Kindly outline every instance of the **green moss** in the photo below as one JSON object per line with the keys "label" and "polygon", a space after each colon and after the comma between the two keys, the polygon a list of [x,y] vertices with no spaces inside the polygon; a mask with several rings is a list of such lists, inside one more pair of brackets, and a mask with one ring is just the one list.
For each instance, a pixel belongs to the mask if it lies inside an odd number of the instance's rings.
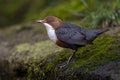
{"label": "green moss", "polygon": [[98,66],[103,65],[108,62],[116,60],[118,60],[120,56],[118,54],[119,50],[115,50],[119,47],[117,46],[120,46],[119,44],[115,44],[116,39],[115,38],[103,36],[102,38],[102,36],[98,38],[94,41],[94,45],[84,47],[84,48],[79,49],[79,51],[78,51],[76,56],[77,60],[73,65],[72,63],[72,68],[75,68],[73,69],[78,68],[85,69],[85,71],[88,71],[96,69]]}
{"label": "green moss", "polygon": [[[26,79],[28,80],[36,78],[36,80],[39,80],[43,78],[46,78],[46,75],[49,71],[53,76],[54,74],[54,73],[53,69],[55,65],[54,63],[51,63],[53,55],[57,55],[59,52],[63,50],[62,48],[58,47],[52,42],[50,40],[46,40],[46,41],[39,42],[32,44],[26,43],[20,44],[16,46],[15,47],[12,51],[12,54],[9,60],[10,60],[10,63],[13,64],[15,69],[20,69],[21,71],[23,70],[27,70]],[[16,71],[15,73],[17,73]]]}
{"label": "green moss", "polygon": [[[27,72],[26,79],[29,80],[34,79],[39,80],[43,79],[48,80],[55,80],[60,79],[60,76],[65,76],[66,78],[64,79],[71,79],[71,76],[73,76],[72,79],[77,79],[77,77],[80,77],[75,74],[83,74],[80,72],[89,72],[93,70],[94,70],[100,66],[105,64],[111,61],[118,61],[120,56],[118,55],[119,51],[120,44],[117,43],[119,43],[119,39],[114,37],[115,38],[108,36],[100,36],[94,41],[94,45],[89,45],[78,50],[77,54],[76,55],[71,62],[67,67],[67,69],[60,69],[59,66],[64,64],[67,60],[70,55],[72,54],[72,50],[67,50],[69,49],[64,50],[60,48],[56,47],[54,47],[54,44],[50,41],[45,41],[36,43],[32,45],[33,44],[24,43],[26,44],[21,44],[15,47],[15,52],[12,57],[17,61],[17,56],[19,56],[19,61],[21,60],[22,63],[24,63],[23,68],[26,68],[27,65]],[[77,69],[78,73],[74,74],[74,73]],[[26,54],[26,51],[28,51],[30,52]],[[25,57],[25,55],[29,56],[30,57]],[[25,49],[24,47],[29,47]],[[60,54],[55,54],[58,52]],[[24,54],[24,56],[20,57]],[[47,43],[46,44],[46,45],[43,44]],[[84,74],[85,76],[87,75],[85,74]],[[44,54],[41,54],[42,53]],[[41,58],[42,57],[44,58]]]}
{"label": "green moss", "polygon": [[[78,70],[76,71],[81,72],[81,71],[85,72],[89,72],[95,69],[100,66],[105,64],[111,61],[118,61],[119,59],[119,54],[118,56],[119,50],[119,48],[120,44],[116,44],[115,41],[116,43],[116,38],[115,38],[108,36],[109,37],[105,36],[101,36],[94,41],[94,45],[90,45],[82,48],[78,50],[78,51],[75,58],[72,61],[67,68],[67,70],[64,70],[62,73],[60,68],[55,66],[61,65],[66,62],[68,58],[72,53],[72,51],[65,50],[60,52],[60,54],[56,56],[54,60],[50,61],[48,64],[46,61],[44,67],[41,67],[45,70],[41,71],[44,73],[44,77],[46,80],[50,80],[46,77],[48,77],[48,75],[53,76],[49,79],[53,79],[53,78],[57,79],[59,75],[63,74],[64,75],[71,73],[67,78],[69,79],[69,77],[74,75],[77,79],[78,76],[74,74],[74,71]],[[70,73],[69,71],[70,69]],[[49,73],[51,74],[48,74]]]}

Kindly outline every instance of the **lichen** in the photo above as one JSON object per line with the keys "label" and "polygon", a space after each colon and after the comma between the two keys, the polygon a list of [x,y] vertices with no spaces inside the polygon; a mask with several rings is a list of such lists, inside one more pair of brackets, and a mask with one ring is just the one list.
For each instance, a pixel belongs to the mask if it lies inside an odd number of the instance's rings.
{"label": "lichen", "polygon": [[45,41],[39,42],[33,43],[35,44],[26,43],[20,44],[16,46],[15,47],[12,51],[12,56],[11,54],[10,60],[12,60],[17,59],[14,61],[21,61],[27,63],[31,61],[31,60],[35,61],[33,60],[39,60],[39,61],[44,59],[48,57],[46,56],[48,56],[55,53],[59,52],[63,49],[59,47],[55,45],[55,44],[48,40]]}

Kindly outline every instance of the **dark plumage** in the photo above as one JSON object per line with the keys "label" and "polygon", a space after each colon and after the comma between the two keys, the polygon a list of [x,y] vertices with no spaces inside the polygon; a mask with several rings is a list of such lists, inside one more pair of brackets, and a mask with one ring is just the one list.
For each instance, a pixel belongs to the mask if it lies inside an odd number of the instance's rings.
{"label": "dark plumage", "polygon": [[72,24],[68,23],[64,23],[64,25],[60,27],[55,30],[58,40],[62,41],[63,43],[68,44],[68,47],[66,48],[70,48],[74,50],[78,50],[76,49],[78,48],[85,45],[90,44],[92,44],[92,42],[97,36],[106,31],[108,30],[86,30],[82,28]]}

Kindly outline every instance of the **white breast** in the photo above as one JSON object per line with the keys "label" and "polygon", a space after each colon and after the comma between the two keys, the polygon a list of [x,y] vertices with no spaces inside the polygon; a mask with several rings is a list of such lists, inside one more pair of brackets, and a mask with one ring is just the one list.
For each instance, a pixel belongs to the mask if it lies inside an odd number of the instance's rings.
{"label": "white breast", "polygon": [[45,26],[47,30],[48,35],[51,40],[56,43],[57,39],[56,32],[55,34],[55,29],[50,25],[47,23],[43,23]]}

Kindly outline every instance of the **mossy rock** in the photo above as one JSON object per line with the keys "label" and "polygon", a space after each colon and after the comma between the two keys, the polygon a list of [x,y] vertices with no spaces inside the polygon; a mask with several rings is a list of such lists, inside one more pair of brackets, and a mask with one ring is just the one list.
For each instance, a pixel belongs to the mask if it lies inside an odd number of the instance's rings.
{"label": "mossy rock", "polygon": [[[11,52],[14,52],[10,59],[10,60],[13,64],[17,64],[13,67],[16,69],[16,71],[18,74],[17,70],[21,71],[23,70],[23,72],[26,71],[24,78],[30,80],[34,79],[37,80],[71,80],[76,79],[74,80],[79,80],[80,77],[84,77],[83,80],[85,80],[96,79],[96,76],[97,76],[98,79],[98,75],[95,75],[90,74],[90,72],[100,67],[101,66],[106,64],[112,61],[120,61],[120,54],[119,56],[120,50],[120,44],[117,44],[120,42],[119,37],[101,36],[95,40],[93,45],[89,45],[79,49],[76,55],[73,59],[69,65],[64,68],[60,68],[60,65],[62,65],[66,62],[68,58],[72,53],[72,51],[66,50],[60,49],[62,48],[57,47],[50,41],[45,41],[36,43],[32,45],[33,44],[24,43],[26,44],[21,44],[15,47],[15,49]],[[99,77],[102,80],[106,80],[102,77]],[[88,78],[89,76],[91,78]],[[85,78],[86,76],[87,78]]]}
{"label": "mossy rock", "polygon": [[59,47],[52,43],[51,41],[47,40],[46,41],[38,42],[37,42],[33,44],[27,43],[23,43],[15,46],[15,48],[11,51],[12,53],[11,57],[10,55],[10,60],[17,62],[17,61],[21,61],[23,63],[27,63],[31,62],[35,60],[35,61],[39,61],[44,59],[48,57],[48,56],[54,54],[52,53],[57,53],[61,51],[63,49]]}
{"label": "mossy rock", "polygon": [[72,65],[73,68],[77,70],[78,69],[85,72],[89,72],[98,68],[101,66],[106,64],[112,61],[120,61],[120,57],[119,52],[120,54],[119,48],[120,50],[120,44],[118,44],[116,43],[117,39],[110,37],[101,37],[97,38],[94,42],[94,45],[92,46],[87,46],[84,48],[80,50],[79,51],[76,56],[77,57],[77,61],[73,64]]}

